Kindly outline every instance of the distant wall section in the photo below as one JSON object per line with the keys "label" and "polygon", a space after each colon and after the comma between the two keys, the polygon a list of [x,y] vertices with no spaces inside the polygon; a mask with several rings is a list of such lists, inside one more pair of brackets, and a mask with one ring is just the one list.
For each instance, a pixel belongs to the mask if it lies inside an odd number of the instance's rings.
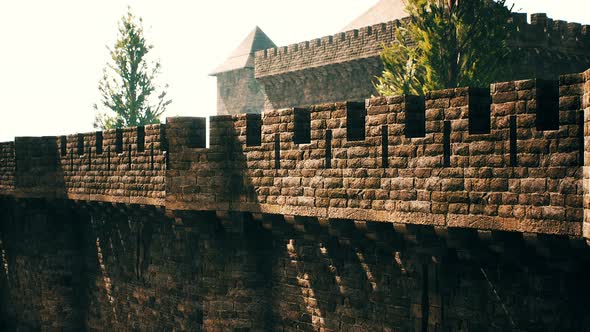
{"label": "distant wall section", "polygon": [[265,95],[262,86],[255,80],[253,68],[246,68],[217,74],[217,115],[227,115],[245,113],[258,113],[262,112],[265,100]]}
{"label": "distant wall section", "polygon": [[381,61],[378,56],[338,64],[308,69],[296,72],[291,72],[275,76],[271,76],[258,79],[264,87],[266,98],[264,105],[264,111],[292,107],[304,107],[309,105],[348,100],[363,100],[376,94],[372,81],[384,70]]}
{"label": "distant wall section", "polygon": [[[395,31],[404,24],[404,20],[396,20],[299,43],[287,46],[258,51],[255,60],[255,76],[266,92],[265,111],[281,108],[306,106],[315,104],[337,102],[347,100],[363,100],[376,94],[373,84],[375,77],[381,75],[383,68],[379,56],[383,45],[391,43],[394,39]],[[509,43],[518,53],[513,62],[506,65],[510,68],[501,81],[535,78],[557,80],[559,75],[580,72],[590,67],[590,26],[549,19],[546,14],[532,14],[528,23],[526,13],[514,13],[510,23],[516,28]]]}

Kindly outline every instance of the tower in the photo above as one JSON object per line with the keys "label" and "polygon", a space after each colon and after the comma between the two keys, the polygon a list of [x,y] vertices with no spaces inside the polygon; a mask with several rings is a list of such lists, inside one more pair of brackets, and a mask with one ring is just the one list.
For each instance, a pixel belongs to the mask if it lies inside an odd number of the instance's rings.
{"label": "tower", "polygon": [[245,113],[258,113],[262,112],[264,106],[265,96],[263,88],[256,80],[254,76],[254,54],[256,51],[275,47],[274,42],[257,26],[242,42],[232,53],[226,61],[215,69],[210,75],[217,77],[217,114],[221,115]]}

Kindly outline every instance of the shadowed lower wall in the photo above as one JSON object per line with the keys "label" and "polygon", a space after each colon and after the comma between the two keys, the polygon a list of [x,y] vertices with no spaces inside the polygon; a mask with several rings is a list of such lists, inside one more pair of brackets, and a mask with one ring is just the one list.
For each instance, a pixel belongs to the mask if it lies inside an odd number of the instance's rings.
{"label": "shadowed lower wall", "polygon": [[[401,233],[385,224],[368,224],[369,232],[362,232],[352,221],[335,221],[328,226],[311,219],[265,216],[260,221],[243,214],[220,217],[210,214],[188,212],[175,220],[151,211],[118,210],[75,205],[59,201],[50,202],[2,200],[0,229],[2,268],[0,272],[0,327],[4,330],[91,330],[165,331],[180,330],[205,331],[413,331],[553,330],[582,331],[589,323],[585,300],[590,295],[584,281],[589,277],[587,248],[576,249],[556,240],[550,253],[521,239],[495,238],[492,246],[484,239],[463,234],[454,243],[423,232]],[[224,220],[233,220],[229,228]]]}

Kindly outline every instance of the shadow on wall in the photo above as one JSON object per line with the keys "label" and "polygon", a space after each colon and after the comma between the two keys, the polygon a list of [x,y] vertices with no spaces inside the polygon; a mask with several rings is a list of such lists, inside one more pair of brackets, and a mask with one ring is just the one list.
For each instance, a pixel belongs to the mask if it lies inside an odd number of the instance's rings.
{"label": "shadow on wall", "polygon": [[[7,277],[2,279],[2,310],[3,320],[17,327],[71,329],[101,329],[106,325],[120,330],[180,329],[200,330],[205,326],[216,328],[247,329],[255,325],[266,330],[269,312],[267,283],[269,272],[266,254],[255,254],[267,251],[270,242],[254,223],[233,214],[197,214],[176,223],[151,206],[127,205],[119,203],[100,203],[87,201],[88,195],[103,190],[100,186],[89,187],[75,177],[82,175],[98,177],[113,164],[120,171],[131,170],[131,144],[129,144],[129,165],[125,164],[127,153],[109,158],[108,148],[99,158],[94,147],[100,147],[97,134],[95,143],[93,135],[78,135],[78,140],[71,138],[16,138],[16,186],[29,196],[45,197],[48,203],[32,200],[21,201],[27,206],[17,206],[15,200],[6,204],[12,209],[3,209],[1,238],[8,266]],[[214,130],[223,131],[225,139],[211,143],[211,149],[205,149],[203,131],[199,137],[187,136],[182,149],[194,150],[193,168],[203,161],[209,166],[201,170],[211,172],[211,183],[200,184],[204,189],[210,185],[216,188],[210,194],[222,195],[224,201],[237,201],[255,198],[253,186],[244,175],[247,164],[232,117],[215,122]],[[83,194],[84,201],[56,201],[51,199],[67,197],[63,177],[67,177],[70,194]],[[180,194],[203,195],[197,187],[180,186]],[[107,148],[119,141],[114,132],[105,138]],[[232,319],[220,320],[217,315],[221,312]],[[175,159],[167,163],[177,166]],[[196,183],[200,174],[191,180]]]}
{"label": "shadow on wall", "polygon": [[457,249],[447,247],[443,240],[405,237],[394,234],[388,239],[376,233],[382,240],[364,238],[354,226],[339,224],[325,229],[306,221],[296,221],[293,226],[281,226],[280,221],[272,224],[274,243],[273,284],[273,328],[277,330],[290,327],[308,331],[321,329],[334,330],[372,330],[471,331],[548,330],[559,328],[569,331],[582,331],[588,322],[587,310],[582,306],[589,291],[582,286],[580,276],[590,276],[586,264],[578,265],[571,260],[571,252],[564,251],[552,257],[553,263],[548,263],[548,258],[522,242],[508,243],[517,252],[509,258],[496,247],[489,247],[477,241],[470,242]]}
{"label": "shadow on wall", "polygon": [[[89,273],[90,285],[84,289],[87,293],[86,302],[83,307],[87,308],[86,319],[81,326],[91,330],[102,330],[106,325],[115,330],[169,330],[178,329],[199,330],[202,319],[201,308],[198,300],[199,288],[194,286],[194,264],[199,264],[192,259],[195,254],[195,237],[193,233],[180,231],[174,227],[173,222],[155,209],[115,205],[111,207],[90,204],[85,207],[84,217],[80,219],[86,233],[86,238],[84,242],[86,257],[86,267]],[[181,306],[188,309],[179,312]]]}
{"label": "shadow on wall", "polygon": [[62,198],[66,196],[65,179],[65,171],[59,161],[57,141],[55,137],[15,137],[15,187],[18,192],[21,192],[33,197]]}
{"label": "shadow on wall", "polygon": [[3,286],[1,292],[1,319],[7,330],[33,330],[44,329],[67,330],[76,329],[83,325],[86,315],[85,301],[89,282],[85,267],[84,237],[84,233],[80,231],[79,220],[74,211],[67,208],[63,201],[27,200],[10,200],[2,202],[2,210],[0,214],[0,237],[2,244],[2,274],[0,282]]}
{"label": "shadow on wall", "polygon": [[122,330],[275,330],[294,328],[307,331],[320,329],[399,330],[446,330],[459,331],[482,330],[541,330],[559,327],[563,330],[580,331],[589,323],[584,301],[590,295],[583,283],[590,275],[586,265],[574,264],[571,251],[555,252],[550,260],[520,241],[507,249],[512,255],[506,255],[473,239],[457,250],[445,246],[443,241],[415,236],[403,237],[386,224],[369,225],[376,228],[368,237],[352,221],[336,220],[323,227],[313,218],[284,218],[280,216],[264,216],[262,226],[272,217],[271,233],[262,229],[259,222],[237,214],[217,216],[194,211],[178,215],[175,222],[161,215],[95,205],[77,206],[28,200],[18,205],[13,201],[2,203],[0,237],[8,266],[8,276],[0,275],[0,305],[3,323],[31,329],[101,329],[107,326]]}
{"label": "shadow on wall", "polygon": [[[91,287],[87,328],[99,328],[105,324],[122,329],[157,330],[185,330],[220,329],[227,330],[270,329],[268,317],[270,313],[268,280],[270,272],[268,260],[271,241],[264,230],[242,214],[193,211],[175,211],[172,219],[149,207],[89,204],[87,248],[97,287]],[[167,133],[176,150],[169,161],[171,173],[183,168],[198,170],[199,174],[168,185],[183,197],[207,198],[216,195],[223,201],[239,201],[254,197],[252,185],[244,174],[247,164],[232,117],[212,119],[212,132],[223,133],[224,140],[212,141],[210,149],[204,146],[204,121],[186,118],[170,121]],[[215,192],[203,190],[214,186]],[[208,183],[196,183],[204,178]]]}
{"label": "shadow on wall", "polygon": [[273,288],[274,328],[278,330],[289,326],[308,331],[321,329],[334,330],[373,330],[390,329],[411,330],[415,327],[411,309],[411,297],[416,291],[411,282],[419,276],[409,266],[403,267],[393,263],[395,246],[379,247],[361,237],[350,221],[343,220],[336,226],[325,229],[304,218],[298,218],[293,227],[284,225],[279,219],[272,226],[275,243],[275,262],[273,266],[273,284],[282,286]]}
{"label": "shadow on wall", "polygon": [[14,266],[12,263],[14,259],[9,260],[8,253],[13,251],[8,249],[8,242],[6,238],[8,234],[8,225],[11,224],[12,210],[13,206],[11,206],[6,198],[0,198],[0,217],[3,222],[0,225],[0,307],[0,330],[4,331],[15,330],[16,328],[15,323],[16,315],[14,307],[10,304],[10,276],[13,272]]}
{"label": "shadow on wall", "polygon": [[[236,331],[273,330],[270,317],[272,312],[270,279],[271,269],[270,259],[272,247],[272,239],[269,233],[252,220],[251,215],[238,212],[231,212],[233,206],[244,204],[255,207],[259,204],[255,190],[248,174],[253,168],[244,150],[251,145],[260,145],[261,114],[245,114],[238,117],[220,116],[211,118],[211,138],[207,164],[202,166],[214,171],[215,175],[211,181],[220,180],[216,185],[216,202],[229,202],[230,212],[217,211],[217,218],[212,218],[215,232],[211,235],[201,237],[204,248],[202,284],[203,290],[203,330],[231,330]],[[247,135],[243,130],[258,130],[257,141],[245,141]],[[199,161],[192,168],[199,167]],[[206,248],[218,248],[213,250]]]}

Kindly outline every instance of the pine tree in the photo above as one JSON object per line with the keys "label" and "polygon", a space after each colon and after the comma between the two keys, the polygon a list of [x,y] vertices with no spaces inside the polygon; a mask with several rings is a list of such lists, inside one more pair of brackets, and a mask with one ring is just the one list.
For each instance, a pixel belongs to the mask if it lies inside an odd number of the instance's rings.
{"label": "pine tree", "polygon": [[103,76],[99,83],[99,90],[102,96],[100,104],[108,110],[102,112],[95,103],[94,108],[97,112],[94,124],[95,128],[108,129],[159,123],[159,118],[165,111],[171,100],[166,98],[166,87],[157,93],[158,87],[154,82],[161,69],[159,61],[149,62],[146,56],[154,46],[146,43],[143,32],[142,19],[136,19],[129,9],[127,14],[121,18],[118,28],[118,38],[113,49],[109,48],[112,61],[103,69]]}
{"label": "pine tree", "polygon": [[409,15],[409,21],[399,29],[394,42],[390,45],[385,45],[381,54],[384,70],[382,76],[376,78],[375,87],[379,95],[410,94],[422,94],[426,91],[464,86],[486,86],[495,81],[506,78],[513,53],[508,44],[508,40],[512,27],[509,21],[511,10],[505,6],[505,0],[407,0],[407,11]]}

